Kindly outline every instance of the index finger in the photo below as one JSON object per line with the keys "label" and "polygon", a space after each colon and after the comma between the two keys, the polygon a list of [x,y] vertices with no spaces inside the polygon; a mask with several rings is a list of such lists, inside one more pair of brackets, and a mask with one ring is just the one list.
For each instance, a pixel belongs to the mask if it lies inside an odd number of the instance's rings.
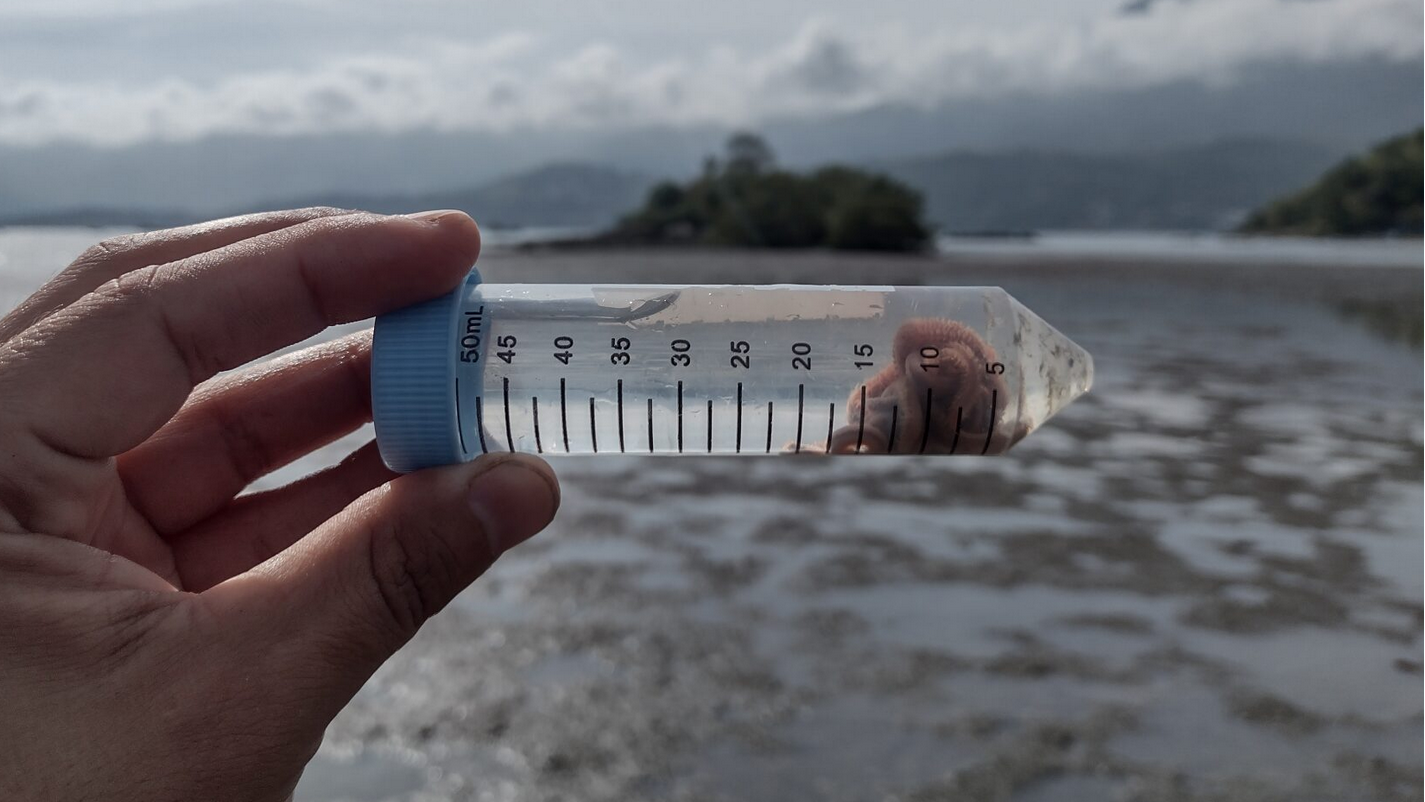
{"label": "index finger", "polygon": [[0,343],[92,291],[106,281],[143,266],[170,262],[319,217],[352,214],[349,210],[319,207],[259,213],[210,221],[166,230],[121,235],[103,240],[90,247],[71,264],[12,311],[0,318]]}
{"label": "index finger", "polygon": [[478,257],[480,237],[474,222],[462,212],[443,212],[414,218],[355,215],[317,219],[175,262],[135,270],[109,282],[0,347],[0,420],[26,428],[43,444],[63,453],[90,458],[115,456],[139,444],[175,413],[198,382],[315,334],[329,325],[358,320],[435,296],[456,286]]}

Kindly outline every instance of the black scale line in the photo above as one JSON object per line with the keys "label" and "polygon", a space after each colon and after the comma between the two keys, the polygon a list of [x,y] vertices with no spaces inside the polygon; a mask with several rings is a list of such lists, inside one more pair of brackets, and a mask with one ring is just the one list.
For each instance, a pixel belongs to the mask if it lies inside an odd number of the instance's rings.
{"label": "black scale line", "polygon": [[589,403],[590,429],[592,450],[596,455],[598,452],[596,411],[595,398],[590,396]]}
{"label": "black scale line", "polygon": [[800,453],[802,443],[804,414],[804,384],[798,384],[798,411],[796,439],[794,449],[794,453]]}
{"label": "black scale line", "polygon": [[766,442],[766,453],[770,454],[772,442],[773,420],[773,413],[774,403],[769,401],[768,406],[768,418]]}
{"label": "black scale line", "polygon": [[858,434],[856,448],[856,453],[861,453],[863,443],[865,427],[866,409],[866,387],[864,383],[860,386],[860,408],[859,415]]}
{"label": "black scale line", "polygon": [[483,397],[476,397],[476,409],[477,425],[479,433],[479,438],[482,454],[489,454],[484,430],[483,417]]}
{"label": "black scale line", "polygon": [[460,391],[458,378],[454,380],[455,398],[455,414],[457,426],[457,433],[462,455],[467,449],[464,432],[462,411],[460,401]]}
{"label": "black scale line", "polygon": [[654,436],[653,425],[653,401],[650,397],[647,401],[647,420],[648,442],[648,451],[650,454],[654,453],[654,444],[653,440]]}
{"label": "black scale line", "polygon": [[826,445],[826,452],[830,455],[832,448],[832,442],[834,434],[835,414],[836,405],[832,401],[829,406],[829,414]]}
{"label": "black scale line", "polygon": [[510,390],[508,377],[503,377],[503,384],[504,412],[504,421],[505,425],[508,449],[512,452],[514,451],[514,443],[512,433],[510,410]]}
{"label": "black scale line", "polygon": [[892,410],[892,416],[887,448],[887,453],[894,453],[894,446],[896,437],[898,420],[898,405],[893,405]]}
{"label": "black scale line", "polygon": [[561,425],[563,438],[563,443],[566,453],[570,452],[566,398],[566,379],[561,376],[560,385],[560,399]]}
{"label": "black scale line", "polygon": [[987,454],[992,438],[994,430],[994,426],[997,415],[996,409],[997,403],[997,390],[992,390],[992,400],[989,424],[981,454],[983,455]]}
{"label": "black scale line", "polygon": [[537,452],[543,454],[541,434],[539,421],[538,398],[533,396],[532,399],[533,427],[536,441]]}
{"label": "black scale line", "polygon": [[624,403],[623,394],[623,379],[617,380],[617,400],[618,422],[619,444],[620,453],[625,453]]}
{"label": "black scale line", "polygon": [[707,453],[712,453],[713,441],[713,433],[714,429],[713,424],[713,402],[710,398],[707,403]]}
{"label": "black scale line", "polygon": [[957,412],[956,427],[952,441],[952,444],[949,453],[954,455],[960,438],[963,414],[963,407],[957,407]]}
{"label": "black scale line", "polygon": [[742,439],[743,399],[743,383],[738,381],[737,388],[737,405],[736,428],[736,443],[735,448],[737,453],[741,452]]}
{"label": "black scale line", "polygon": [[921,440],[918,452],[920,454],[924,454],[927,446],[931,427],[932,417],[933,389],[927,387],[927,394],[925,406],[925,415]]}
{"label": "black scale line", "polygon": [[677,441],[678,453],[682,454],[684,449],[683,386],[683,380],[677,381]]}

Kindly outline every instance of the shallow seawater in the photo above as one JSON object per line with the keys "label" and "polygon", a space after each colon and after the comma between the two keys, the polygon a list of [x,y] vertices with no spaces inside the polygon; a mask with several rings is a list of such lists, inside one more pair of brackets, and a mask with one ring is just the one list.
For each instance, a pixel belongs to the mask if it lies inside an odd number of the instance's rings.
{"label": "shallow seawater", "polygon": [[[1420,353],[1334,311],[1344,293],[1419,300],[1419,270],[995,263],[795,255],[488,254],[489,280],[761,281],[998,284],[1095,355],[1096,387],[1002,458],[554,458],[566,495],[553,528],[507,555],[370,681],[334,725],[296,795],[299,800],[1010,800],[1158,800],[1421,799],[1422,390]],[[271,487],[331,461],[371,436],[366,430],[262,482]]]}

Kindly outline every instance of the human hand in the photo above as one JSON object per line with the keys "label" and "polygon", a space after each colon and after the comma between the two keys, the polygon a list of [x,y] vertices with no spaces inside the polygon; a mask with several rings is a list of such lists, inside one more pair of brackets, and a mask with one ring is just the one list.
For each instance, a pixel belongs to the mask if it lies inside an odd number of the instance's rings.
{"label": "human hand", "polygon": [[0,800],[279,800],[289,796],[330,721],[378,666],[501,554],[547,525],[558,505],[558,483],[544,462],[510,454],[394,478],[370,443],[337,466],[276,490],[236,497],[253,480],[369,421],[369,338],[359,334],[207,381],[336,323],[354,321],[451,290],[479,254],[479,232],[471,219],[457,212],[398,218],[318,209],[258,215],[101,242],[0,322]]}

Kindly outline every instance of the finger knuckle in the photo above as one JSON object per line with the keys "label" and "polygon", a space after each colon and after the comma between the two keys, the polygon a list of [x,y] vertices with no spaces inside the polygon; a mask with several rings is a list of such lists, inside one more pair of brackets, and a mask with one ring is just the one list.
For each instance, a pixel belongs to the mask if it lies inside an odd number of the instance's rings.
{"label": "finger knuckle", "polygon": [[299,211],[314,217],[328,217],[354,214],[356,210],[333,206],[324,205],[309,207]]}
{"label": "finger knuckle", "polygon": [[302,225],[306,227],[316,229],[341,229],[346,230],[358,228],[369,227],[380,224],[385,216],[370,212],[358,210],[331,214],[318,217]]}
{"label": "finger knuckle", "polygon": [[434,521],[404,523],[378,531],[371,539],[370,565],[382,608],[398,637],[403,641],[414,635],[424,622],[444,607],[456,590],[453,567],[457,564],[458,557],[438,523]]}
{"label": "finger knuckle", "polygon": [[75,261],[74,265],[92,265],[104,263],[133,249],[141,241],[141,235],[135,234],[124,234],[106,238],[95,243],[83,251]]}
{"label": "finger knuckle", "polygon": [[125,309],[125,314],[136,309],[139,316],[149,318],[187,368],[190,383],[196,385],[225,367],[214,350],[199,339],[182,335],[183,327],[177,324],[165,300],[165,285],[184,279],[180,263],[166,265],[151,265],[123,273],[100,286],[93,293],[101,305]]}
{"label": "finger knuckle", "polygon": [[217,433],[222,443],[221,454],[225,455],[230,473],[243,487],[282,463],[280,449],[264,435],[261,422],[252,420],[243,408],[235,407],[220,396],[203,407],[201,414],[207,418],[212,430]]}
{"label": "finger knuckle", "polygon": [[107,281],[96,288],[95,293],[100,298],[115,302],[148,302],[155,292],[159,271],[157,265],[151,265],[123,273]]}
{"label": "finger knuckle", "polygon": [[368,212],[349,212],[317,215],[297,224],[272,234],[273,238],[295,248],[299,258],[301,253],[299,246],[305,242],[330,236],[345,236],[377,224],[384,217]]}

